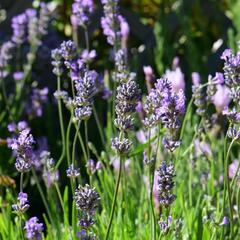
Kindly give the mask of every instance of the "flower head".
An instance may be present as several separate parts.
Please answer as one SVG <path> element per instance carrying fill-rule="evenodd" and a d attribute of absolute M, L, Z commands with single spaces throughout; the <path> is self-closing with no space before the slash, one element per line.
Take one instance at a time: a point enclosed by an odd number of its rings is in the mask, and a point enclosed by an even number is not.
<path fill-rule="evenodd" d="M 26 232 L 26 238 L 32 240 L 41 240 L 42 238 L 43 224 L 41 223 L 39 223 L 39 221 L 37 217 L 33 217 L 29 219 L 26 223 L 24 227 L 24 229 Z"/>
<path fill-rule="evenodd" d="M 17 197 L 18 202 L 17 203 L 12 205 L 13 210 L 17 213 L 20 214 L 21 214 L 25 213 L 28 209 L 29 208 L 28 197 L 27 193 L 21 192 L 18 195 L 18 199 Z"/>

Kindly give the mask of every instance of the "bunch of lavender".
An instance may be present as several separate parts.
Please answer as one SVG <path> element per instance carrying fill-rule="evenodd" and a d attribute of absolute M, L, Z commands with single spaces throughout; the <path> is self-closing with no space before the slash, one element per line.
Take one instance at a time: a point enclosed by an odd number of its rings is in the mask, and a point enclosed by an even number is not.
<path fill-rule="evenodd" d="M 39 221 L 37 217 L 33 217 L 26 221 L 25 227 L 24 225 L 24 229 L 26 232 L 26 238 L 30 240 L 41 240 L 42 238 L 43 224 L 41 223 L 39 223 Z"/>
<path fill-rule="evenodd" d="M 169 207 L 172 204 L 176 197 L 172 192 L 174 185 L 173 177 L 175 176 L 174 173 L 174 168 L 173 164 L 171 164 L 167 165 L 166 162 L 162 162 L 158 170 L 157 169 L 158 179 L 157 187 L 158 191 L 158 200 L 161 206 L 165 207 Z"/>
<path fill-rule="evenodd" d="M 10 145 L 13 151 L 16 156 L 16 160 L 15 165 L 16 169 L 20 172 L 25 172 L 29 171 L 32 165 L 33 155 L 33 145 L 35 141 L 34 140 L 32 134 L 30 134 L 30 129 L 25 129 L 20 132 L 18 137 L 17 139 L 15 138 L 11 140 Z"/>
<path fill-rule="evenodd" d="M 48 89 L 49 88 L 45 87 L 42 89 L 35 88 L 32 90 L 32 94 L 30 98 L 30 102 L 27 105 L 26 110 L 27 114 L 31 116 L 32 117 L 41 117 L 43 113 L 43 104 L 47 102 L 48 98 Z"/>
<path fill-rule="evenodd" d="M 121 38 L 126 37 L 124 36 L 128 35 L 129 29 L 127 32 L 128 25 L 125 19 L 119 14 L 118 5 L 118 0 L 101 0 L 101 1 L 103 5 L 104 13 L 104 17 L 101 18 L 101 23 L 103 30 L 104 35 L 107 37 L 107 41 L 109 44 L 118 48 Z"/>
<path fill-rule="evenodd" d="M 143 121 L 144 125 L 148 128 L 155 126 L 159 123 L 162 123 L 167 130 L 167 134 L 163 141 L 164 147 L 168 150 L 172 152 L 180 145 L 180 141 L 178 141 L 178 131 L 181 126 L 181 118 L 185 111 L 185 96 L 183 90 L 181 89 L 177 92 L 173 91 L 171 83 L 166 79 L 158 79 L 156 85 L 155 83 L 155 88 L 152 89 L 147 97 L 143 108 L 146 113 L 146 117 Z"/>
<path fill-rule="evenodd" d="M 28 210 L 29 206 L 28 197 L 27 193 L 22 192 L 21 191 L 18 195 L 17 201 L 18 199 L 17 203 L 12 205 L 13 211 L 19 215 L 22 215 L 23 214 Z"/>
<path fill-rule="evenodd" d="M 115 126 L 119 129 L 120 133 L 119 137 L 112 139 L 112 147 L 120 154 L 124 154 L 128 153 L 130 149 L 131 143 L 127 138 L 124 138 L 124 133 L 132 129 L 133 127 L 134 120 L 132 115 L 135 111 L 136 105 L 140 98 L 140 90 L 138 86 L 135 81 L 135 74 L 130 73 L 126 70 L 126 66 L 124 60 L 124 52 L 121 50 L 119 50 L 116 55 L 116 66 L 118 66 L 118 70 L 116 74 L 118 76 L 119 84 L 117 88 L 116 103 L 115 109 L 116 115 L 116 119 L 114 120 Z M 120 70 L 124 69 L 122 76 Z"/>
<path fill-rule="evenodd" d="M 99 206 L 99 202 L 100 198 L 98 193 L 96 192 L 95 188 L 90 188 L 89 184 L 84 186 L 84 187 L 80 186 L 76 189 L 74 198 L 76 203 L 76 208 L 80 210 L 79 217 L 79 223 L 81 230 L 79 234 L 80 239 L 95 239 L 94 235 L 90 230 L 92 226 L 95 222 L 94 220 L 94 216 Z"/>
<path fill-rule="evenodd" d="M 73 21 L 72 21 L 74 26 L 81 26 L 85 28 L 89 22 L 89 16 L 93 13 L 94 9 L 94 4 L 92 0 L 75 0 L 73 4 L 72 5 L 72 17 Z"/>

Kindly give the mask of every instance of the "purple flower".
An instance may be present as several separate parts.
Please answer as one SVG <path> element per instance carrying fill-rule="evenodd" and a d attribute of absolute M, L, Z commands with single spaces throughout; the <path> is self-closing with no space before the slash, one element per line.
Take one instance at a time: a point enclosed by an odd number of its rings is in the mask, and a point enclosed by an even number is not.
<path fill-rule="evenodd" d="M 84 63 L 88 63 L 92 62 L 93 59 L 97 56 L 96 51 L 97 50 L 93 50 L 89 51 L 86 49 L 84 49 L 81 54 L 81 58 Z"/>
<path fill-rule="evenodd" d="M 208 157 L 212 155 L 212 152 L 210 147 L 208 143 L 204 141 L 199 141 L 199 139 L 197 139 L 194 141 L 195 151 L 195 156 L 198 157 L 202 155 L 204 155 Z"/>
<path fill-rule="evenodd" d="M 119 44 L 121 38 L 126 39 L 129 33 L 129 29 L 128 25 L 126 21 L 118 12 L 118 1 L 116 0 L 102 0 L 102 2 L 104 10 L 104 17 L 101 18 L 101 23 L 103 30 L 104 35 L 107 37 L 107 41 L 110 45 Z"/>
<path fill-rule="evenodd" d="M 20 71 L 13 73 L 13 77 L 15 81 L 19 81 L 23 79 L 24 73 Z"/>
<path fill-rule="evenodd" d="M 41 240 L 42 238 L 43 224 L 41 223 L 39 223 L 39 221 L 37 217 L 33 217 L 26 221 L 25 227 L 24 225 L 24 229 L 26 232 L 26 238 L 32 240 Z"/>
<path fill-rule="evenodd" d="M 224 226 L 229 225 L 229 218 L 226 216 L 224 216 L 221 223 L 220 222 L 219 226 Z"/>
<path fill-rule="evenodd" d="M 234 108 L 231 110 L 227 107 L 226 106 L 222 112 L 223 115 L 226 115 L 230 122 L 237 123 L 239 123 L 240 121 L 240 113 Z"/>
<path fill-rule="evenodd" d="M 217 112 L 221 113 L 229 104 L 231 100 L 230 99 L 230 92 L 229 88 L 224 85 L 217 84 L 217 90 L 215 94 L 213 95 L 212 100 L 212 101 L 216 108 Z"/>
<path fill-rule="evenodd" d="M 96 170 L 96 166 L 94 160 L 93 159 L 89 159 L 87 162 L 86 166 L 88 174 L 91 175 L 93 175 L 94 174 Z"/>
<path fill-rule="evenodd" d="M 30 116 L 35 117 L 41 117 L 43 113 L 43 109 L 42 105 L 47 102 L 48 96 L 48 89 L 49 88 L 45 87 L 42 89 L 35 88 L 32 90 L 32 94 L 30 98 L 30 101 L 27 106 L 26 111 Z"/>
<path fill-rule="evenodd" d="M 0 78 L 4 78 L 8 73 L 7 69 L 6 68 L 13 56 L 12 53 L 12 51 L 15 45 L 10 41 L 8 41 L 4 43 L 0 46 Z"/>
<path fill-rule="evenodd" d="M 19 214 L 23 214 L 24 213 L 28 210 L 29 206 L 28 199 L 28 195 L 26 193 L 22 192 L 21 191 L 18 195 L 17 201 L 18 200 L 17 204 L 13 204 L 12 207 L 15 212 Z"/>
<path fill-rule="evenodd" d="M 229 166 L 228 170 L 229 178 L 232 179 L 233 179 L 235 175 L 237 172 L 238 167 L 239 163 L 239 161 L 238 160 L 234 160 Z"/>
<path fill-rule="evenodd" d="M 49 9 L 48 4 L 47 4 L 43 2 L 40 3 L 40 8 L 38 24 L 38 31 L 41 36 L 46 35 L 47 33 L 48 24 L 50 19 L 50 15 L 51 13 Z"/>
<path fill-rule="evenodd" d="M 232 50 L 230 49 L 225 49 L 221 56 L 221 60 L 222 59 L 226 61 L 232 54 Z"/>
<path fill-rule="evenodd" d="M 89 16 L 93 13 L 94 9 L 94 4 L 92 0 L 75 0 L 73 4 L 72 5 L 72 14 L 74 26 L 81 26 L 86 27 L 89 21 Z"/>
<path fill-rule="evenodd" d="M 176 196 L 172 194 L 172 190 L 174 186 L 173 177 L 175 176 L 174 171 L 174 167 L 172 164 L 168 165 L 164 162 L 163 161 L 157 171 L 158 177 L 158 200 L 160 205 L 165 207 L 169 207 L 173 202 L 175 200 Z"/>
<path fill-rule="evenodd" d="M 17 139 L 12 139 L 10 146 L 14 152 L 16 156 L 16 160 L 15 165 L 16 169 L 20 172 L 24 172 L 29 171 L 32 165 L 33 151 L 33 146 L 34 142 L 33 137 L 30 133 L 30 130 L 28 129 L 24 129 L 26 130 L 21 131 Z"/>
<path fill-rule="evenodd" d="M 132 142 L 126 138 L 120 139 L 118 137 L 111 139 L 112 143 L 112 147 L 118 154 L 123 155 L 129 153 L 130 149 L 132 145 Z"/>
<path fill-rule="evenodd" d="M 12 24 L 11 24 L 13 31 L 12 41 L 17 44 L 19 45 L 23 43 L 26 39 L 27 35 L 27 31 L 28 17 L 26 13 L 22 13 L 12 18 Z"/>
<path fill-rule="evenodd" d="M 80 171 L 79 168 L 75 168 L 73 164 L 72 163 L 66 171 L 67 175 L 67 177 L 71 178 L 75 178 L 79 176 L 80 175 Z"/>
<path fill-rule="evenodd" d="M 85 212 L 85 214 L 94 215 L 99 205 L 99 201 L 100 199 L 99 195 L 96 191 L 95 188 L 90 188 L 90 186 L 88 185 L 86 185 L 83 187 L 79 185 L 80 186 L 76 189 L 74 198 L 76 202 L 76 206 L 78 210 L 79 209 Z"/>
<path fill-rule="evenodd" d="M 195 72 L 193 72 L 192 75 L 192 82 L 194 86 L 196 86 L 200 85 L 201 79 L 199 73 Z"/>
<path fill-rule="evenodd" d="M 174 92 L 178 92 L 180 90 L 184 90 L 185 88 L 185 82 L 184 75 L 179 67 L 176 68 L 176 69 L 172 71 L 168 70 L 167 70 L 165 74 L 165 78 L 166 78 L 170 81 L 172 85 L 172 89 Z"/>
<path fill-rule="evenodd" d="M 219 72 L 217 72 L 216 71 L 215 76 L 213 79 L 214 83 L 219 84 L 224 84 L 224 74 Z"/>

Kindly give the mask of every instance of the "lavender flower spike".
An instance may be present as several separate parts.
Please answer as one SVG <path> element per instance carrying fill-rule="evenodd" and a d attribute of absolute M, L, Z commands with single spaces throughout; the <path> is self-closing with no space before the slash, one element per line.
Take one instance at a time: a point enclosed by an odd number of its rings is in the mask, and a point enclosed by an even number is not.
<path fill-rule="evenodd" d="M 37 217 L 31 217 L 26 223 L 24 227 L 24 229 L 26 232 L 26 238 L 30 240 L 41 240 L 42 238 L 43 224 L 41 223 L 39 223 L 39 221 Z"/>
<path fill-rule="evenodd" d="M 175 176 L 174 173 L 174 167 L 172 164 L 168 165 L 164 162 L 163 162 L 160 167 L 157 171 L 158 175 L 158 199 L 161 206 L 167 207 L 171 205 L 175 199 L 176 197 L 173 193 L 172 195 L 172 190 L 174 186 L 173 177 Z"/>
<path fill-rule="evenodd" d="M 89 21 L 89 16 L 93 13 L 94 9 L 94 4 L 92 0 L 75 0 L 72 6 L 72 18 L 74 18 L 74 22 L 73 20 L 74 25 L 76 25 L 86 27 Z"/>
<path fill-rule="evenodd" d="M 24 129 L 26 130 L 21 131 L 17 139 L 12 139 L 10 146 L 14 152 L 17 157 L 16 160 L 15 165 L 16 169 L 20 172 L 24 172 L 29 171 L 32 165 L 33 153 L 33 145 L 35 141 L 34 141 L 33 137 L 30 133 L 30 130 L 28 129 Z"/>
<path fill-rule="evenodd" d="M 21 191 L 18 195 L 18 199 L 17 197 L 18 202 L 17 203 L 12 205 L 13 210 L 18 214 L 22 214 L 26 212 L 28 210 L 29 206 L 28 199 L 28 195 L 26 193 L 22 192 Z"/>

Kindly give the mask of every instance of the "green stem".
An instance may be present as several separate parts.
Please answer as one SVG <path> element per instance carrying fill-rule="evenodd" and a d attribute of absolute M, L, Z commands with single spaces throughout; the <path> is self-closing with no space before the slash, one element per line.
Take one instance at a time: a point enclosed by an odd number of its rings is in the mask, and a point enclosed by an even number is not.
<path fill-rule="evenodd" d="M 97 124 L 98 129 L 100 136 L 103 146 L 105 146 L 105 141 L 103 129 L 101 126 L 98 116 L 95 106 L 93 104 L 93 112 L 95 120 Z"/>
<path fill-rule="evenodd" d="M 70 135 L 72 123 L 72 115 L 71 115 L 68 125 L 67 129 L 66 138 L 66 150 L 67 158 L 68 166 L 70 166 L 70 161 L 71 163 L 70 156 L 70 145 L 69 141 L 70 139 Z"/>
<path fill-rule="evenodd" d="M 56 165 L 56 169 L 58 168 L 64 158 L 65 154 L 65 135 L 64 124 L 62 110 L 62 106 L 61 99 L 59 99 L 57 100 L 58 104 L 58 109 L 59 121 L 61 133 L 62 143 L 62 152 L 60 157 Z M 61 90 L 60 81 L 60 76 L 58 76 L 57 79 L 57 90 L 59 91 Z"/>
<path fill-rule="evenodd" d="M 59 187 L 57 183 L 54 184 L 58 195 L 58 197 L 60 201 L 61 206 L 64 214 L 65 212 L 64 205 L 61 193 Z"/>
<path fill-rule="evenodd" d="M 109 237 L 110 232 L 112 224 L 114 213 L 116 207 L 116 203 L 118 192 L 119 187 L 120 183 L 122 170 L 123 160 L 124 160 L 122 156 L 120 156 L 120 166 L 119 170 L 116 184 L 115 189 L 113 202 L 112 204 L 110 218 L 109 223 L 107 228 L 107 232 L 105 238 L 105 240 L 107 240 Z"/>
<path fill-rule="evenodd" d="M 20 179 L 20 192 L 23 192 L 23 178 L 24 174 L 25 173 L 21 172 Z"/>
<path fill-rule="evenodd" d="M 74 167 L 75 165 L 75 153 L 76 145 L 78 134 L 78 130 L 80 126 L 81 122 L 79 121 L 77 126 L 77 130 L 76 130 L 73 142 L 72 153 L 72 163 Z"/>
<path fill-rule="evenodd" d="M 230 151 L 236 139 L 233 139 L 230 144 L 228 148 L 226 156 L 224 160 L 224 170 L 225 180 L 224 189 L 226 188 L 228 197 L 228 201 L 230 212 L 229 210 L 230 216 L 230 233 L 232 237 L 233 231 L 233 208 L 231 198 L 230 180 L 229 178 L 228 167 L 229 164 L 228 161 L 230 153 Z M 225 198 L 225 193 L 224 195 L 224 200 Z"/>
<path fill-rule="evenodd" d="M 80 133 L 80 131 L 78 131 L 77 124 L 75 124 L 76 131 L 78 132 L 78 136 L 82 150 L 84 155 L 85 161 L 87 164 L 88 159 L 85 147 L 82 137 Z"/>
<path fill-rule="evenodd" d="M 51 215 L 50 209 L 49 208 L 44 194 L 40 184 L 38 178 L 34 169 L 32 169 L 32 173 L 35 181 L 37 185 L 37 187 L 43 202 L 46 209 L 48 215 L 52 224 L 54 223 L 53 219 Z"/>
<path fill-rule="evenodd" d="M 88 140 L 88 131 L 87 120 L 84 121 L 85 136 L 85 140 L 87 155 L 87 159 L 89 160 L 90 155 L 89 151 Z"/>

